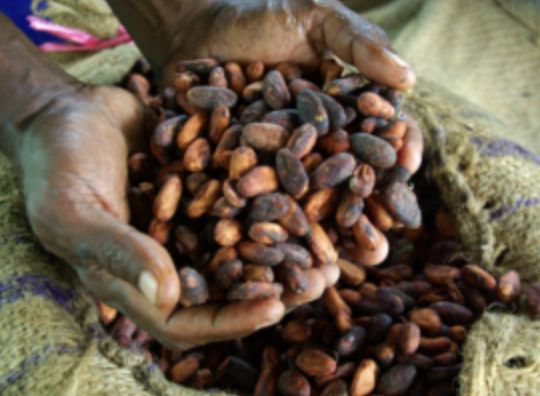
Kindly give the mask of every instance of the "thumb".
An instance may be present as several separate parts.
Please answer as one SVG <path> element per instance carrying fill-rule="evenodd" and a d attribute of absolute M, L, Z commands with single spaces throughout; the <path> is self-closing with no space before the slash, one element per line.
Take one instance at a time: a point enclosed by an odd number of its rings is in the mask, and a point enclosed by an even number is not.
<path fill-rule="evenodd" d="M 72 246 L 75 252 L 75 265 L 86 267 L 96 266 L 123 280 L 137 288 L 149 301 L 153 305 L 163 310 L 170 309 L 177 304 L 180 294 L 180 282 L 173 262 L 167 251 L 156 241 L 117 219 L 105 211 L 95 208 L 91 208 L 85 218 L 80 220 L 80 225 L 72 234 Z M 96 290 L 96 295 L 101 295 L 100 290 Z"/>
<path fill-rule="evenodd" d="M 398 56 L 393 49 L 384 31 L 361 16 L 341 5 L 333 7 L 323 8 L 325 14 L 321 20 L 313 25 L 310 34 L 310 40 L 320 49 L 328 49 L 344 61 L 357 67 L 360 72 L 368 79 L 389 87 L 404 90 L 412 87 L 416 81 L 416 75 L 409 65 Z"/>

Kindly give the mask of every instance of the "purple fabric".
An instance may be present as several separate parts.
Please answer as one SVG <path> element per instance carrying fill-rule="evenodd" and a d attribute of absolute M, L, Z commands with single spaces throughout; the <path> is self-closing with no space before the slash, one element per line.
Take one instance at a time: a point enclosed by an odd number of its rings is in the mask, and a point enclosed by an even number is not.
<path fill-rule="evenodd" d="M 525 149 L 517 144 L 504 139 L 498 138 L 486 139 L 478 137 L 473 137 L 469 140 L 475 145 L 482 156 L 486 156 L 492 158 L 507 156 L 518 157 L 534 163 L 540 166 L 540 158 L 535 154 Z"/>
<path fill-rule="evenodd" d="M 505 204 L 490 213 L 490 221 L 495 221 L 500 220 L 504 216 L 512 213 L 520 208 L 524 206 L 529 207 L 537 205 L 540 201 L 540 197 L 534 197 L 532 198 L 523 198 L 518 200 L 513 204 Z"/>
<path fill-rule="evenodd" d="M 53 284 L 45 277 L 41 275 L 16 276 L 4 283 L 0 283 L 0 309 L 4 304 L 13 302 L 25 296 L 24 292 L 51 299 L 60 305 L 69 312 L 72 312 L 71 302 L 78 297 L 77 293 L 74 288 L 66 289 Z"/>

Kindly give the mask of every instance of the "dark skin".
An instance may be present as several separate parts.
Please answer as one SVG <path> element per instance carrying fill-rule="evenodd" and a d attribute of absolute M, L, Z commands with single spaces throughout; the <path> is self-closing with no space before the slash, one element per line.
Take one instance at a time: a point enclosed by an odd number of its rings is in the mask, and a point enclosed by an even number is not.
<path fill-rule="evenodd" d="M 327 286 L 334 284 L 340 274 L 336 266 L 308 270 L 309 292 L 301 296 L 285 294 L 281 301 L 271 299 L 177 310 L 180 287 L 174 264 L 165 249 L 154 240 L 129 226 L 126 196 L 128 154 L 145 146 L 141 138 L 142 104 L 128 92 L 114 87 L 84 85 L 66 74 L 46 59 L 4 16 L 0 15 L 0 75 L 4 76 L 0 89 L 0 149 L 9 156 L 21 173 L 28 217 L 34 231 L 46 249 L 67 261 L 77 272 L 83 284 L 102 301 L 116 308 L 167 346 L 180 350 L 210 342 L 243 337 L 258 329 L 278 322 L 287 310 L 319 297 Z M 296 62 L 309 70 L 319 65 L 318 50 L 328 49 L 344 60 L 354 65 L 369 78 L 391 87 L 406 89 L 415 84 L 415 75 L 393 52 L 383 31 L 334 1 L 281 1 L 110 0 L 110 4 L 152 65 L 164 87 L 172 84 L 176 62 L 182 59 L 213 57 L 245 63 L 258 59 L 270 66 L 284 60 Z M 398 162 L 414 172 L 420 167 L 422 149 L 421 134 L 411 118 L 404 148 Z M 356 259 L 367 264 L 377 264 L 386 257 L 388 246 L 386 241 L 377 252 L 358 251 Z"/>

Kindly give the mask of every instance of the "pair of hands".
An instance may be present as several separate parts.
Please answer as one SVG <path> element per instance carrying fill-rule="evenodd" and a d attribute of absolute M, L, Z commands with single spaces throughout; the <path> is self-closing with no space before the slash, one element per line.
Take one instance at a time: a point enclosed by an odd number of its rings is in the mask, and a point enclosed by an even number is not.
<path fill-rule="evenodd" d="M 46 249 L 67 261 L 74 267 L 84 285 L 103 302 L 116 308 L 171 349 L 186 349 L 199 344 L 246 336 L 257 329 L 278 322 L 288 309 L 319 297 L 326 287 L 334 283 L 339 273 L 338 267 L 330 267 L 326 272 L 311 268 L 306 274 L 310 283 L 310 295 L 284 295 L 282 301 L 268 300 L 215 304 L 176 311 L 180 287 L 174 264 L 165 249 L 151 238 L 128 226 L 129 214 L 126 198 L 128 154 L 144 147 L 142 132 L 142 104 L 128 92 L 114 87 L 79 86 L 50 103 L 36 115 L 25 129 L 19 151 L 27 210 L 32 227 Z M 162 59 L 151 59 L 161 78 L 163 86 L 173 86 L 175 64 L 180 60 L 208 57 L 245 62 L 260 60 L 271 66 L 282 61 L 292 61 L 309 69 L 320 65 L 319 50 L 328 49 L 345 61 L 354 65 L 368 78 L 390 87 L 406 89 L 415 84 L 415 76 L 411 69 L 394 54 L 383 31 L 347 9 L 339 1 L 203 1 L 191 0 L 186 14 L 177 16 L 177 23 L 166 28 L 168 44 L 173 51 Z M 411 120 L 404 147 L 398 162 L 414 173 L 421 163 L 422 139 L 415 122 Z"/>

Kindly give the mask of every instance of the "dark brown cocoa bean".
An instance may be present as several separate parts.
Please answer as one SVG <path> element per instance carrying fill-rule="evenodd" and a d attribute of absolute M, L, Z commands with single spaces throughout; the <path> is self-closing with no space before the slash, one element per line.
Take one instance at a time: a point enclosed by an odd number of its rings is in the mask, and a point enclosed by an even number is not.
<path fill-rule="evenodd" d="M 383 168 L 387 168 L 391 167 L 396 163 L 397 157 L 396 152 L 391 145 L 384 141 L 384 140 L 366 133 L 357 133 L 350 136 L 350 140 L 351 146 L 355 154 L 363 161 L 374 167 Z"/>
<path fill-rule="evenodd" d="M 400 396 L 404 395 L 411 385 L 415 378 L 417 371 L 414 365 L 407 364 L 405 365 L 399 365 L 393 367 L 382 375 L 378 383 L 376 392 L 386 396 Z"/>
<path fill-rule="evenodd" d="M 292 263 L 285 262 L 280 265 L 279 269 L 282 283 L 285 285 L 286 289 L 294 294 L 299 295 L 304 293 L 307 289 L 309 285 L 306 277 L 301 267 L 297 265 Z"/>
<path fill-rule="evenodd" d="M 278 381 L 278 388 L 282 395 L 287 396 L 311 396 L 311 389 L 310 385 L 308 381 L 298 370 L 294 369 L 289 369 L 281 374 Z"/>
<path fill-rule="evenodd" d="M 255 300 L 271 298 L 279 298 L 283 292 L 283 286 L 278 283 L 256 282 L 247 282 L 233 285 L 229 290 L 227 297 L 228 301 L 243 300 Z"/>
<path fill-rule="evenodd" d="M 224 265 L 215 272 L 214 279 L 215 283 L 219 288 L 223 290 L 227 290 L 235 283 L 239 282 L 242 277 L 243 273 L 243 266 L 241 261 L 237 260 L 232 260 Z"/>
<path fill-rule="evenodd" d="M 275 152 L 286 146 L 290 136 L 287 130 L 279 125 L 267 123 L 252 123 L 244 126 L 242 133 L 242 138 L 253 148 L 260 151 Z"/>
<path fill-rule="evenodd" d="M 340 153 L 329 158 L 325 161 L 315 170 L 311 176 L 311 181 L 313 188 L 321 190 L 329 188 L 337 185 L 352 175 L 356 165 L 356 161 L 352 155 L 347 153 Z"/>
<path fill-rule="evenodd" d="M 287 199 L 289 203 L 289 210 L 282 216 L 278 219 L 278 223 L 290 233 L 288 234 L 294 235 L 300 237 L 306 235 L 309 230 L 309 223 L 305 214 L 302 209 L 295 200 L 291 197 L 285 194 L 283 194 Z"/>
<path fill-rule="evenodd" d="M 247 125 L 251 123 L 256 122 L 262 119 L 262 118 L 267 112 L 271 110 L 264 100 L 261 99 L 254 102 L 245 108 L 242 112 L 240 117 L 240 121 L 242 125 Z"/>
<path fill-rule="evenodd" d="M 306 193 L 309 186 L 309 178 L 303 165 L 299 158 L 295 156 L 293 152 L 287 148 L 283 148 L 277 152 L 276 161 L 276 167 L 279 178 L 282 185 L 285 190 L 295 197 L 299 197 Z"/>
<path fill-rule="evenodd" d="M 259 195 L 253 200 L 251 212 L 251 216 L 254 221 L 261 222 L 266 222 L 275 220 L 285 215 L 290 210 L 290 204 L 288 199 L 284 195 L 277 193 L 268 193 L 270 194 Z"/>
<path fill-rule="evenodd" d="M 366 164 L 361 164 L 354 170 L 353 175 L 349 180 L 349 189 L 356 195 L 362 198 L 365 198 L 371 195 L 376 181 L 376 176 L 374 171 L 372 167 Z"/>
<path fill-rule="evenodd" d="M 345 111 L 342 105 L 333 98 L 323 93 L 318 93 L 317 95 L 321 100 L 324 107 L 327 113 L 329 121 L 329 125 L 330 131 L 335 132 L 339 131 L 342 127 L 346 124 L 347 118 Z"/>
<path fill-rule="evenodd" d="M 353 74 L 346 77 L 341 78 L 330 81 L 325 84 L 323 89 L 326 94 L 332 96 L 343 95 L 347 95 L 359 88 L 365 85 L 365 81 L 362 75 L 358 74 Z"/>
<path fill-rule="evenodd" d="M 210 112 L 217 106 L 221 105 L 230 108 L 234 107 L 238 98 L 235 92 L 226 88 L 207 86 L 195 86 L 187 92 L 187 99 L 189 103 L 199 110 Z"/>
<path fill-rule="evenodd" d="M 204 58 L 200 59 L 180 61 L 176 67 L 176 72 L 191 72 L 201 76 L 208 76 L 213 68 L 218 67 L 220 64 L 218 60 L 209 58 Z"/>
<path fill-rule="evenodd" d="M 360 314 L 367 315 L 374 315 L 377 313 L 386 313 L 391 316 L 399 316 L 404 312 L 405 308 L 403 301 L 397 296 L 387 293 L 377 293 L 364 297 L 356 307 L 356 309 Z"/>
<path fill-rule="evenodd" d="M 281 73 L 277 70 L 273 70 L 266 74 L 264 80 L 263 93 L 264 99 L 268 105 L 275 110 L 283 108 L 287 106 L 291 100 L 291 96 L 289 90 L 283 77 Z"/>
<path fill-rule="evenodd" d="M 260 120 L 264 123 L 269 123 L 278 125 L 287 130 L 291 131 L 299 127 L 300 127 L 301 123 L 296 109 L 284 109 L 272 111 L 268 113 Z"/>
<path fill-rule="evenodd" d="M 266 265 L 271 266 L 279 264 L 283 261 L 284 255 L 282 251 L 276 248 L 253 242 L 243 241 L 238 244 L 237 248 L 239 253 L 246 261 L 261 265 Z"/>
<path fill-rule="evenodd" d="M 179 276 L 182 290 L 180 298 L 180 302 L 186 307 L 201 305 L 205 303 L 208 299 L 208 287 L 206 281 L 195 269 L 188 267 L 183 267 L 179 272 Z"/>
<path fill-rule="evenodd" d="M 366 332 L 364 328 L 360 327 L 354 327 L 340 336 L 339 336 L 334 345 L 335 351 L 342 357 L 347 357 L 355 355 L 357 352 L 361 351 L 365 343 L 366 339 Z"/>
<path fill-rule="evenodd" d="M 375 313 L 371 318 L 368 327 L 368 343 L 371 345 L 378 344 L 385 340 L 393 324 L 393 320 L 392 317 L 384 313 Z"/>
<path fill-rule="evenodd" d="M 310 376 L 325 375 L 330 374 L 336 371 L 337 365 L 336 361 L 330 356 L 318 349 L 309 349 L 300 353 L 295 360 L 296 365 L 301 371 Z"/>
<path fill-rule="evenodd" d="M 313 260 L 311 255 L 308 250 L 301 246 L 297 244 L 289 243 L 277 243 L 276 248 L 282 251 L 284 255 L 283 262 L 295 264 L 305 269 L 311 267 L 313 264 Z"/>
<path fill-rule="evenodd" d="M 311 90 L 306 89 L 301 91 L 296 98 L 296 105 L 299 117 L 302 123 L 309 123 L 315 126 L 318 132 L 318 136 L 322 136 L 328 133 L 329 129 L 329 122 L 328 115 L 321 99 Z"/>
<path fill-rule="evenodd" d="M 288 142 L 287 147 L 297 158 L 302 159 L 311 152 L 317 141 L 317 130 L 313 125 L 309 124 L 304 124 L 299 128 L 295 130 Z"/>

